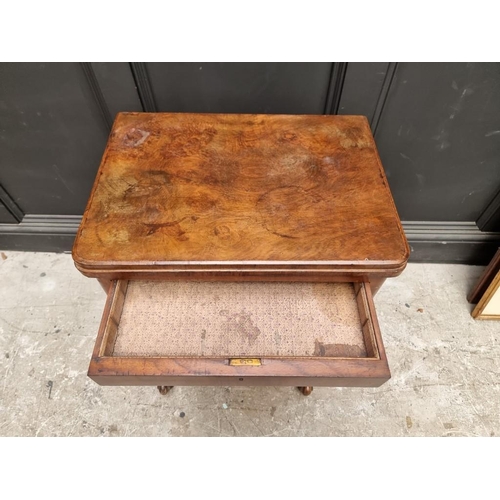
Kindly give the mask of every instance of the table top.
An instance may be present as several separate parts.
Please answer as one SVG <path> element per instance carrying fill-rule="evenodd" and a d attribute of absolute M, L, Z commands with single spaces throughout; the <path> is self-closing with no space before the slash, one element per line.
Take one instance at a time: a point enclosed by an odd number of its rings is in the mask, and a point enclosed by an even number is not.
<path fill-rule="evenodd" d="M 277 265 L 313 269 L 322 266 L 362 269 L 402 269 L 408 260 L 409 250 L 367 120 L 360 116 L 207 114 L 168 113 L 119 113 L 116 118 L 73 249 L 73 257 L 79 269 L 172 269 L 178 267 L 200 266 L 209 271 L 224 265 L 262 267 Z"/>

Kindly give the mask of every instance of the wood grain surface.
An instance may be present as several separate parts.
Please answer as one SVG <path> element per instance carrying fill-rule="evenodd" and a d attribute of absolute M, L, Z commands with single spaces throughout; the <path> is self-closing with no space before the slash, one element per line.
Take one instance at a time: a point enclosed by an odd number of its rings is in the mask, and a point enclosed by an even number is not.
<path fill-rule="evenodd" d="M 281 264 L 313 269 L 319 265 L 353 270 L 372 268 L 402 271 L 409 256 L 409 250 L 367 120 L 358 116 L 122 113 L 117 116 L 73 249 L 74 260 L 80 270 L 141 269 L 174 269 L 179 266 L 197 265 L 208 270 L 232 263 L 260 268 Z"/>

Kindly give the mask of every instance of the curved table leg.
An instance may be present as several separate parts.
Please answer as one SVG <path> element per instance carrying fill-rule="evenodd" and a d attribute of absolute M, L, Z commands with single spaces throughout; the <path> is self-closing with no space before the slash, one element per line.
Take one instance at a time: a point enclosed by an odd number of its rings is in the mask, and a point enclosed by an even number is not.
<path fill-rule="evenodd" d="M 174 387 L 172 386 L 157 386 L 158 389 L 161 395 L 165 395 Z"/>
<path fill-rule="evenodd" d="M 371 291 L 373 296 L 375 296 L 378 291 L 384 283 L 386 279 L 387 278 L 371 278 L 370 281 L 370 285 Z"/>
<path fill-rule="evenodd" d="M 298 387 L 298 388 L 303 395 L 306 396 L 310 395 L 312 393 L 313 389 L 313 387 L 311 386 L 307 386 L 303 387 Z"/>

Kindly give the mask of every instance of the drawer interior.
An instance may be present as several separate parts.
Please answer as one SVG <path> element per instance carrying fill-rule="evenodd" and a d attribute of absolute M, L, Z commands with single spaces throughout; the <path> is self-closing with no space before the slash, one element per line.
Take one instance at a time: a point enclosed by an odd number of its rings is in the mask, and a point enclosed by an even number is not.
<path fill-rule="evenodd" d="M 102 357 L 137 358 L 317 358 L 366 358 L 379 359 L 379 347 L 364 283 L 244 282 L 212 282 L 132 281 L 120 280 L 113 289 L 109 312 L 105 321 L 102 341 L 96 354 Z"/>

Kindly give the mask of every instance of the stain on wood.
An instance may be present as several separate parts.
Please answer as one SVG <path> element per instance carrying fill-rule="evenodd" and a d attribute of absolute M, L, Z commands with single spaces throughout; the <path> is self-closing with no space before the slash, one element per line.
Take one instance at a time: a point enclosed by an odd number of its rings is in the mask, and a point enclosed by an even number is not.
<path fill-rule="evenodd" d="M 315 343 L 314 356 L 323 357 L 337 357 L 358 358 L 366 356 L 366 350 L 361 347 L 357 345 L 343 344 L 325 344 L 316 340 Z"/>
<path fill-rule="evenodd" d="M 351 265 L 353 270 L 374 267 L 403 270 L 409 251 L 366 118 L 353 116 L 121 113 L 116 119 L 73 250 L 74 261 L 82 269 L 111 269 L 121 266 L 168 268 L 182 263 L 205 262 L 255 262 L 258 267 L 271 262 L 298 262 L 313 268 L 318 261 L 330 262 L 333 267 Z"/>
<path fill-rule="evenodd" d="M 241 336 L 248 340 L 249 344 L 253 345 L 258 337 L 261 333 L 260 329 L 254 324 L 251 313 L 245 311 L 241 311 L 237 313 L 231 313 L 225 310 L 220 311 L 220 315 L 224 316 L 225 320 L 222 326 L 222 330 L 229 336 Z"/>

